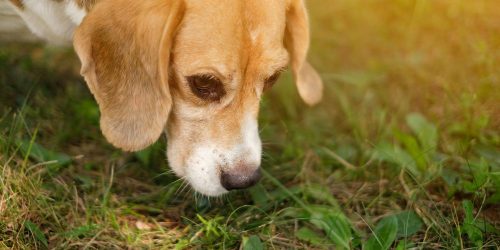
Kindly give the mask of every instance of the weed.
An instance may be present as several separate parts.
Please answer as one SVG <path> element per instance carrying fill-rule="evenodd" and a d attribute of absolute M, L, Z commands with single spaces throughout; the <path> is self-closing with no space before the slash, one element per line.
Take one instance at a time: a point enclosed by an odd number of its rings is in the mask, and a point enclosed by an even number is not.
<path fill-rule="evenodd" d="M 493 1 L 479 0 L 475 1 L 375 0 L 309 1 L 312 29 L 311 62 L 318 68 L 326 84 L 324 101 L 318 107 L 306 108 L 297 95 L 290 73 L 286 73 L 262 102 L 260 121 L 264 150 L 263 160 L 264 178 L 256 187 L 213 199 L 194 194 L 185 183 L 167 170 L 164 138 L 141 153 L 125 153 L 111 147 L 100 134 L 98 108 L 78 72 L 79 63 L 72 50 L 48 48 L 41 45 L 22 45 L 8 44 L 0 46 L 0 248 L 27 249 L 59 248 L 108 249 L 112 248 L 177 249 L 199 248 L 260 249 L 495 249 L 500 247 L 500 163 L 499 62 L 498 17 L 500 6 Z"/>

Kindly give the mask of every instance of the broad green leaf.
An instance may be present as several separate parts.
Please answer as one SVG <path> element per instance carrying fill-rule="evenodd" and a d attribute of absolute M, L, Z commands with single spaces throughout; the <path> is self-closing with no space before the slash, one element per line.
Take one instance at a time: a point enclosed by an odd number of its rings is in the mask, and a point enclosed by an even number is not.
<path fill-rule="evenodd" d="M 376 153 L 375 157 L 380 160 L 392 163 L 398 165 L 398 166 L 408 170 L 412 175 L 416 176 L 420 176 L 421 174 L 417 167 L 415 162 L 411 155 L 396 145 L 390 144 L 386 142 L 382 142 L 375 147 L 375 151 Z"/>
<path fill-rule="evenodd" d="M 312 184 L 314 185 L 309 185 L 304 187 L 303 190 L 306 195 L 310 196 L 316 200 L 326 202 L 337 210 L 339 209 L 339 206 L 337 201 L 333 195 L 332 195 L 331 191 L 320 185 L 316 185 Z"/>
<path fill-rule="evenodd" d="M 487 182 L 490 176 L 488 163 L 483 159 L 481 161 L 477 162 L 472 162 L 466 163 L 468 164 L 462 168 L 470 173 L 472 181 L 464 181 L 463 188 L 464 186 L 465 191 L 472 193 L 477 191 L 483 187 Z"/>
<path fill-rule="evenodd" d="M 37 225 L 32 222 L 28 220 L 24 222 L 24 227 L 28 229 L 35 238 L 36 240 L 40 242 L 47 248 L 48 246 L 48 242 L 44 234 Z"/>
<path fill-rule="evenodd" d="M 429 158 L 428 159 L 427 153 L 422 150 L 418 143 L 416 138 L 412 135 L 396 131 L 395 134 L 396 138 L 403 144 L 407 152 L 410 154 L 420 170 L 421 171 L 425 171 L 427 167 Z"/>
<path fill-rule="evenodd" d="M 462 202 L 462 206 L 464 210 L 465 215 L 464 222 L 465 223 L 473 223 L 473 205 L 471 201 L 469 200 L 465 200 Z"/>
<path fill-rule="evenodd" d="M 398 221 L 396 216 L 392 215 L 381 220 L 377 225 L 372 235 L 364 246 L 364 250 L 370 250 L 374 249 L 378 250 L 381 249 L 385 250 L 389 248 L 392 244 L 396 238 L 398 230 Z"/>
<path fill-rule="evenodd" d="M 249 237 L 243 237 L 243 243 L 242 241 L 243 246 L 243 250 L 260 250 L 264 249 L 263 245 L 259 237 L 255 235 L 253 235 Z"/>
<path fill-rule="evenodd" d="M 495 227 L 494 225 L 481 219 L 476 219 L 473 224 L 475 224 L 473 225 L 482 231 L 482 232 L 487 233 L 497 234 L 500 235 L 500 229 Z"/>
<path fill-rule="evenodd" d="M 284 218 L 285 217 L 296 219 L 310 219 L 311 217 L 310 213 L 301 208 L 290 207 L 285 209 L 281 212 L 281 214 Z"/>
<path fill-rule="evenodd" d="M 415 248 L 415 244 L 411 242 L 409 242 L 409 241 L 405 239 L 400 241 L 399 240 L 398 244 L 397 244 L 395 249 L 398 250 L 403 250 Z"/>
<path fill-rule="evenodd" d="M 276 189 L 271 191 L 267 191 L 262 185 L 259 184 L 249 189 L 250 193 L 255 204 L 261 209 L 265 211 L 270 209 L 274 206 L 281 201 L 291 197 L 290 193 L 291 195 L 299 195 L 302 191 L 302 187 L 298 186 L 287 187 L 286 190 L 282 189 Z"/>
<path fill-rule="evenodd" d="M 438 140 L 438 134 L 436 126 L 428 121 L 425 117 L 420 114 L 416 113 L 412 113 L 406 116 L 406 121 L 408 125 L 412 130 L 418 138 L 423 150 L 431 153 L 435 151 L 437 146 Z"/>
<path fill-rule="evenodd" d="M 286 199 L 299 194 L 302 190 L 300 186 L 293 186 L 289 187 L 286 187 L 286 189 L 281 189 L 283 188 L 276 189 L 267 193 L 270 197 L 269 199 L 273 201 L 273 203 L 279 202 Z M 272 203 L 268 204 L 271 205 Z"/>
<path fill-rule="evenodd" d="M 301 240 L 304 241 L 308 242 L 313 245 L 320 246 L 324 244 L 324 238 L 318 235 L 317 233 L 306 227 L 301 227 L 296 233 L 296 237 Z"/>
<path fill-rule="evenodd" d="M 253 202 L 256 206 L 263 207 L 268 205 L 270 203 L 268 202 L 270 198 L 266 190 L 263 185 L 259 184 L 258 184 L 253 187 L 249 189 L 248 190 L 252 198 Z"/>
<path fill-rule="evenodd" d="M 331 241 L 336 244 L 338 248 L 346 249 L 350 249 L 350 243 L 352 240 L 351 227 L 347 219 L 344 215 L 338 212 L 322 212 L 314 211 L 311 217 L 310 222 L 316 226 L 320 229 L 322 229 Z"/>
<path fill-rule="evenodd" d="M 473 205 L 471 201 L 467 200 L 466 200 L 462 202 L 462 204 L 465 214 L 464 222 L 462 227 L 464 232 L 466 233 L 468 237 L 476 246 L 477 247 L 481 247 L 483 244 L 483 234 L 482 232 L 475 224 L 473 213 Z"/>
<path fill-rule="evenodd" d="M 462 230 L 466 233 L 468 238 L 477 246 L 475 247 L 481 247 L 483 244 L 483 232 L 480 231 L 482 230 L 478 228 L 473 224 L 469 224 L 467 223 L 462 226 Z"/>
<path fill-rule="evenodd" d="M 419 231 L 422 227 L 423 223 L 419 216 L 413 211 L 404 211 L 393 216 L 395 216 L 396 217 L 398 226 L 397 236 L 400 237 L 408 237 L 414 234 Z"/>
<path fill-rule="evenodd" d="M 25 140 L 18 142 L 21 150 L 24 154 L 29 154 L 28 156 L 41 163 L 45 162 L 54 161 L 58 161 L 54 164 L 59 165 L 65 165 L 71 162 L 71 158 L 67 155 L 62 153 L 58 153 L 47 149 L 41 145 L 35 142 L 32 142 L 28 140 Z"/>

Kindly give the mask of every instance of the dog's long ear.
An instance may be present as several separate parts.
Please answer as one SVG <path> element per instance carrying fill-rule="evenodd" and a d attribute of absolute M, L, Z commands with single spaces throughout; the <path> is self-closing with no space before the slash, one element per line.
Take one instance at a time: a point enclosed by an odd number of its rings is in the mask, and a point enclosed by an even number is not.
<path fill-rule="evenodd" d="M 110 143 L 124 150 L 133 151 L 143 149 L 156 141 L 164 130 L 172 104 L 168 81 L 169 56 L 175 33 L 181 21 L 184 9 L 182 0 L 163 1 L 159 0 L 115 0 L 99 2 L 90 12 L 76 31 L 74 37 L 74 47 L 82 63 L 81 72 L 99 105 L 101 116 L 100 122 L 102 132 Z"/>
<path fill-rule="evenodd" d="M 300 96 L 309 105 L 313 105 L 317 103 L 322 99 L 323 85 L 322 81 L 319 75 L 311 65 L 306 60 L 309 44 L 310 37 L 309 32 L 309 25 L 307 13 L 304 2 L 303 0 L 291 0 L 287 10 L 287 16 L 285 36 L 285 45 L 291 56 L 291 64 L 293 73 Z"/>

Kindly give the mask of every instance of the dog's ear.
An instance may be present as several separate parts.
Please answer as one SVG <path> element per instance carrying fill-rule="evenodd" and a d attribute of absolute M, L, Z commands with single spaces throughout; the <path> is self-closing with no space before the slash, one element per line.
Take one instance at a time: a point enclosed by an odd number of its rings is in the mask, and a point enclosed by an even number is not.
<path fill-rule="evenodd" d="M 143 149 L 156 141 L 162 133 L 166 124 L 172 104 L 168 81 L 169 56 L 175 33 L 181 21 L 184 9 L 183 0 L 164 1 L 156 0 L 114 0 L 99 2 L 84 19 L 74 34 L 74 47 L 82 63 L 81 73 L 98 103 L 101 114 L 100 123 L 102 132 L 110 143 L 124 150 L 135 151 Z"/>
<path fill-rule="evenodd" d="M 285 41 L 285 45 L 291 57 L 291 64 L 293 73 L 300 96 L 309 105 L 313 105 L 322 100 L 323 84 L 319 75 L 312 66 L 308 63 L 306 59 L 309 46 L 310 35 L 309 34 L 309 23 L 304 1 L 302 0 L 291 0 L 287 10 L 286 20 Z"/>

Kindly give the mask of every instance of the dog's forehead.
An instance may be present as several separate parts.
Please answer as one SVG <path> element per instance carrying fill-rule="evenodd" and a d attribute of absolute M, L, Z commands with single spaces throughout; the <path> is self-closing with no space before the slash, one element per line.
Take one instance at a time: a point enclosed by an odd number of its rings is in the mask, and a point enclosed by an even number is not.
<path fill-rule="evenodd" d="M 176 44 L 174 50 L 174 57 L 176 65 L 181 65 L 182 74 L 190 74 L 195 73 L 204 67 L 216 67 L 220 73 L 230 75 L 240 67 L 244 67 L 247 62 L 258 57 L 263 58 L 276 56 L 266 56 L 266 54 L 272 54 L 283 47 L 283 38 L 285 26 L 285 19 L 286 7 L 285 0 L 254 0 L 250 1 L 236 0 L 187 0 L 186 5 L 186 11 L 181 28 L 176 37 Z"/>
<path fill-rule="evenodd" d="M 245 6 L 243 10 L 244 14 L 245 25 L 244 26 L 246 30 L 250 34 L 250 38 L 253 43 L 269 43 L 282 42 L 284 27 L 285 29 L 285 10 L 286 8 L 285 1 L 259 0 L 254 0 L 252 1 L 243 1 Z"/>

